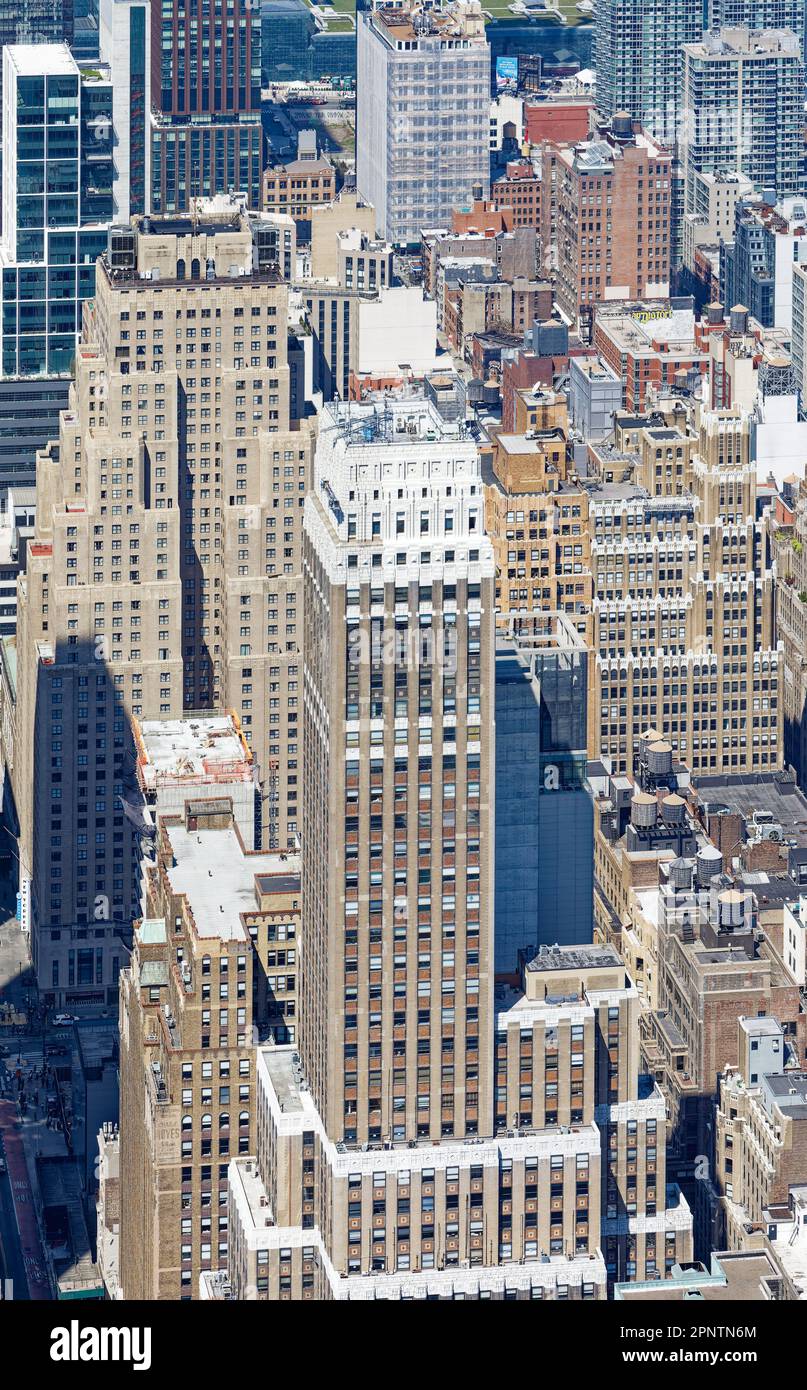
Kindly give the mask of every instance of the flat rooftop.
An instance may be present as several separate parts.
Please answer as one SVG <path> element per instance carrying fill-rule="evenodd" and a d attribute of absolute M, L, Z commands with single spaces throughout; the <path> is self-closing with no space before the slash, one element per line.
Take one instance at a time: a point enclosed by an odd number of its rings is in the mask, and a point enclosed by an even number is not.
<path fill-rule="evenodd" d="M 703 357 L 707 353 L 695 351 L 695 314 L 689 309 L 671 309 L 661 301 L 653 304 L 614 307 L 607 303 L 597 306 L 595 322 L 623 351 L 638 354 L 655 352 L 659 350 L 685 352 L 693 358 Z"/>
<path fill-rule="evenodd" d="M 574 370 L 594 381 L 621 382 L 619 378 L 610 366 L 597 357 L 570 357 L 570 371 Z"/>
<path fill-rule="evenodd" d="M 257 874 L 259 892 L 264 895 L 275 894 L 292 894 L 301 892 L 301 874 L 292 872 L 282 873 L 271 875 Z"/>
<path fill-rule="evenodd" d="M 141 757 L 140 766 L 144 784 L 151 790 L 163 783 L 186 779 L 243 780 L 252 777 L 252 760 L 232 715 L 226 713 L 221 715 L 202 715 L 176 719 L 135 721 L 135 735 Z"/>
<path fill-rule="evenodd" d="M 233 940 L 244 938 L 245 934 L 239 915 L 256 909 L 255 876 L 287 872 L 296 865 L 293 857 L 276 853 L 257 853 L 245 854 L 233 829 L 203 829 L 189 831 L 183 826 L 171 825 L 169 835 L 175 862 L 167 870 L 172 889 L 177 893 L 185 894 L 193 914 L 199 935 Z"/>
<path fill-rule="evenodd" d="M 204 205 L 200 203 L 197 217 L 170 216 L 150 215 L 148 223 L 148 230 L 144 227 L 142 218 L 135 224 L 140 235 L 168 235 L 181 237 L 188 236 L 225 234 L 250 230 L 242 222 L 242 210 L 238 205 L 234 205 L 223 214 L 219 213 L 205 212 Z"/>
<path fill-rule="evenodd" d="M 781 1027 L 776 1018 L 766 1017 L 748 1017 L 740 1020 L 744 1027 L 746 1032 L 757 1037 L 763 1036 L 774 1037 L 781 1037 Z"/>
<path fill-rule="evenodd" d="M 285 1113 L 302 1112 L 304 1107 L 300 1095 L 300 1071 L 293 1059 L 296 1054 L 291 1050 L 280 1050 L 272 1048 L 263 1048 L 263 1054 L 281 1109 Z"/>
<path fill-rule="evenodd" d="M 116 1060 L 118 1055 L 119 1026 L 117 1016 L 107 1019 L 93 1019 L 81 1020 L 75 1027 L 81 1061 L 85 1071 L 97 1069 L 106 1062 Z"/>
<path fill-rule="evenodd" d="M 590 479 L 582 477 L 579 484 L 588 493 L 592 507 L 598 503 L 613 502 L 646 502 L 650 500 L 644 488 L 632 481 L 603 482 L 596 478 Z M 634 459 L 635 455 L 614 451 L 613 455 L 605 455 L 619 459 Z M 595 446 L 599 452 L 602 446 Z"/>
<path fill-rule="evenodd" d="M 706 1301 L 726 1302 L 741 1301 L 766 1301 L 768 1297 L 762 1287 L 762 1280 L 779 1278 L 779 1273 L 772 1259 L 764 1252 L 721 1253 L 713 1254 L 711 1272 L 700 1266 L 674 1267 L 671 1278 L 652 1282 L 617 1286 L 617 1301 L 688 1301 L 695 1296 Z"/>
<path fill-rule="evenodd" d="M 800 846 L 807 847 L 807 799 L 793 780 L 779 773 L 772 772 L 746 775 L 707 777 L 694 777 L 693 783 L 699 802 L 706 812 L 713 815 L 722 811 L 742 814 L 747 819 L 751 819 L 755 811 L 765 811 L 771 814 L 775 823 L 781 825 L 788 839 L 797 839 Z"/>
<path fill-rule="evenodd" d="M 802 1110 L 807 1102 L 807 1073 L 789 1071 L 783 1074 L 766 1074 L 763 1079 L 765 1088 L 780 1108 L 789 1111 L 793 1109 Z"/>
<path fill-rule="evenodd" d="M 402 398 L 387 399 L 383 406 L 370 402 L 330 401 L 324 406 L 320 419 L 320 435 L 327 431 L 336 430 L 344 437 L 349 448 L 371 446 L 377 449 L 379 443 L 391 443 L 409 447 L 413 444 L 463 440 L 476 447 L 464 421 L 458 420 L 447 421 L 441 414 L 433 401 L 424 391 Z"/>
<path fill-rule="evenodd" d="M 497 434 L 497 440 L 500 446 L 508 453 L 518 455 L 543 455 L 547 443 L 558 442 L 565 443 L 566 437 L 562 429 L 556 427 L 545 430 L 519 434 L 503 433 Z"/>
<path fill-rule="evenodd" d="M 799 54 L 799 44 L 797 36 L 792 30 L 785 28 L 758 30 L 751 30 L 746 26 L 722 27 L 718 33 L 707 33 L 702 40 L 682 45 L 683 50 L 694 57 L 707 60 L 718 59 L 732 59 L 738 55 L 761 59 L 772 54 L 791 56 L 797 58 Z"/>
<path fill-rule="evenodd" d="M 53 1262 L 60 1298 L 73 1298 L 99 1291 L 102 1286 L 102 1277 L 93 1256 L 83 1209 L 81 1183 L 78 1168 L 73 1159 L 39 1157 L 36 1161 L 36 1172 L 47 1226 L 49 1210 L 56 1216 L 56 1227 L 64 1230 L 65 1242 L 53 1252 Z"/>
<path fill-rule="evenodd" d="M 588 651 L 585 641 L 571 623 L 565 613 L 544 611 L 530 615 L 530 624 L 520 628 L 513 622 L 508 628 L 498 627 L 496 633 L 496 658 L 517 657 L 523 669 L 533 665 L 533 659 L 547 653 L 584 653 Z M 509 670 L 504 662 L 496 668 L 496 680 L 517 682 L 520 678 L 516 669 Z"/>
<path fill-rule="evenodd" d="M 539 952 L 527 965 L 526 969 L 530 972 L 620 967 L 624 968 L 624 964 L 615 949 L 609 945 L 605 946 L 589 945 L 562 946 L 558 945 L 542 947 Z"/>
<path fill-rule="evenodd" d="M 36 44 L 15 44 L 7 46 L 4 51 L 16 72 L 23 76 L 56 75 L 79 76 L 79 70 L 66 44 L 52 43 Z"/>
<path fill-rule="evenodd" d="M 807 1298 L 807 1227 L 802 1223 L 794 1226 L 792 1221 L 785 1221 L 781 1225 L 777 1223 L 775 1238 L 771 1240 L 772 1251 L 796 1289 L 801 1300 Z M 797 1223 L 803 1215 L 802 1209 L 797 1205 L 795 1214 Z"/>

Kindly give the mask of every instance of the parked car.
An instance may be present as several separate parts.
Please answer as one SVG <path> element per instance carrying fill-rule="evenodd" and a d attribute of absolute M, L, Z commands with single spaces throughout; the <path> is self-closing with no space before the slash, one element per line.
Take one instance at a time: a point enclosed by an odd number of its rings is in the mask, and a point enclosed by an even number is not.
<path fill-rule="evenodd" d="M 62 1027 L 69 1026 L 74 1022 L 78 1021 L 77 1017 L 67 1014 L 56 1014 L 52 1021 L 52 1025 L 56 1027 Z"/>

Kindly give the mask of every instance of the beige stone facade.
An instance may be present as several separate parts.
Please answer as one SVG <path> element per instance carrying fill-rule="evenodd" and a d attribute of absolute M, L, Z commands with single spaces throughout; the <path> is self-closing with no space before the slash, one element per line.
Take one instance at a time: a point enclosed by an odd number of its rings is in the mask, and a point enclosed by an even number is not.
<path fill-rule="evenodd" d="M 306 799 L 300 1050 L 262 1049 L 258 1063 L 261 1091 L 255 1157 L 232 1166 L 230 1296 L 267 1298 L 446 1297 L 598 1298 L 620 1274 L 657 1276 L 692 1251 L 687 1203 L 665 1201 L 663 1101 L 638 1080 L 637 994 L 612 948 L 563 948 L 511 963 L 520 988 L 495 992 L 492 981 L 493 557 L 481 530 L 483 500 L 476 446 L 459 425 L 447 426 L 424 400 L 394 402 L 383 423 L 365 410 L 366 433 L 336 405 L 326 410 L 320 429 L 315 487 L 306 510 Z"/>
<path fill-rule="evenodd" d="M 613 772 L 632 772 L 644 728 L 662 728 L 676 755 L 697 773 L 768 771 L 783 765 L 783 656 L 775 644 L 773 604 L 774 578 L 764 528 L 756 519 L 756 473 L 750 458 L 750 420 L 738 410 L 681 413 L 681 409 L 618 421 L 614 444 L 591 451 L 596 476 L 582 479 L 574 470 L 562 414 L 548 408 L 539 428 L 522 435 L 493 433 L 485 470 L 486 526 L 496 557 L 496 608 L 509 614 L 553 607 L 567 612 L 590 645 L 589 755 L 606 757 Z"/>
<path fill-rule="evenodd" d="M 116 233 L 98 267 L 96 298 L 86 306 L 69 410 L 61 416 L 60 439 L 38 462 L 37 528 L 19 598 L 17 753 L 13 784 L 20 820 L 24 896 L 40 983 L 58 1003 L 111 1000 L 138 906 L 138 793 L 129 718 L 177 718 L 184 710 L 234 708 L 264 788 L 259 830 L 267 849 L 293 848 L 297 840 L 302 673 L 301 548 L 303 499 L 309 483 L 312 437 L 307 423 L 290 419 L 287 350 L 287 287 L 277 272 L 277 228 L 226 197 L 201 204 L 188 219 L 143 222 Z M 77 746 L 79 763 L 63 754 Z"/>
<path fill-rule="evenodd" d="M 200 1273 L 226 1267 L 228 1252 L 226 1175 L 229 1159 L 254 1150 L 256 1040 L 268 1036 L 294 1040 L 301 889 L 297 858 L 244 850 L 229 801 L 187 802 L 184 816 L 161 819 L 154 862 L 145 869 L 145 916 L 136 927 L 131 962 L 120 978 L 121 1089 L 120 1181 L 126 1197 L 120 1220 L 120 1283 L 125 1299 L 180 1299 L 196 1296 Z M 285 961 L 278 973 L 279 952 Z"/>

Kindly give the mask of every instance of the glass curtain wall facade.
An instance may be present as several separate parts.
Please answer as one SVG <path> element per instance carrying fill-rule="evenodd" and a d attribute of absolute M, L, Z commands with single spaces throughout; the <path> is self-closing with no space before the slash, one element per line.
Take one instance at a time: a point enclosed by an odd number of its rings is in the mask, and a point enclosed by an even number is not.
<path fill-rule="evenodd" d="M 65 45 L 11 46 L 4 51 L 3 147 L 7 155 L 3 175 L 3 237 L 0 246 L 2 273 L 2 377 L 56 375 L 69 372 L 74 355 L 82 301 L 94 293 L 96 259 L 105 248 L 112 209 L 112 170 L 111 81 L 91 78 L 85 81 Z"/>

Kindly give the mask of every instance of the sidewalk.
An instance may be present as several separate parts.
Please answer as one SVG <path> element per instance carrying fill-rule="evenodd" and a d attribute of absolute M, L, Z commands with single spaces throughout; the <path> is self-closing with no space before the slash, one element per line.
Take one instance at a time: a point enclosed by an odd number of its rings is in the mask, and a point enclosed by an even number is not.
<path fill-rule="evenodd" d="M 37 1220 L 26 1152 L 21 1133 L 16 1127 L 16 1104 L 6 1099 L 0 1101 L 0 1130 L 2 1130 L 4 1151 L 7 1165 L 22 1258 L 31 1300 L 50 1300 L 52 1296 Z"/>
<path fill-rule="evenodd" d="M 27 940 L 16 918 L 16 898 L 8 872 L 0 874 L 0 1001 L 14 1005 L 19 1010 L 24 1011 L 27 1000 L 35 988 L 35 981 L 31 967 Z"/>

